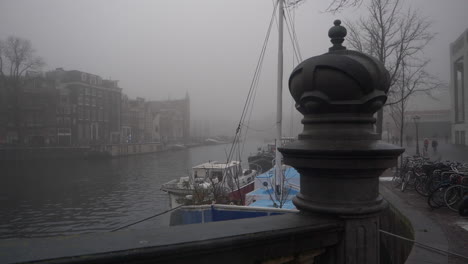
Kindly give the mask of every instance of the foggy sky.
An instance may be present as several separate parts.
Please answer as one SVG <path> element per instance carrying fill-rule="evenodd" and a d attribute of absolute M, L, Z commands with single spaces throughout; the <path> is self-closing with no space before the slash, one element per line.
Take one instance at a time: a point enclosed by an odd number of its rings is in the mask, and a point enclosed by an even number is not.
<path fill-rule="evenodd" d="M 133 98 L 137 96 L 152 100 L 176 99 L 184 97 L 187 91 L 191 96 L 192 119 L 222 119 L 237 120 L 240 116 L 253 74 L 273 8 L 273 0 L 186 0 L 158 1 L 88 0 L 84 1 L 60 0 L 1 0 L 0 5 L 0 38 L 4 39 L 10 35 L 30 39 L 38 54 L 48 63 L 43 70 L 51 70 L 60 67 L 70 70 L 79 70 L 118 80 L 123 92 Z M 468 26 L 468 0 L 406 0 L 434 22 L 432 30 L 438 34 L 426 50 L 426 57 L 433 59 L 428 71 L 449 82 L 449 46 Z M 364 8 L 351 8 L 334 15 L 323 12 L 331 0 L 308 0 L 295 10 L 296 28 L 303 59 L 327 52 L 330 45 L 327 33 L 334 19 L 352 20 L 360 16 Z M 264 116 L 274 116 L 276 91 L 276 60 L 277 32 L 271 35 L 260 83 L 253 118 L 260 119 Z M 284 113 L 289 116 L 291 102 L 286 82 L 293 67 L 290 39 L 285 34 L 285 60 Z M 422 99 L 413 107 L 420 111 L 429 108 L 449 108 L 447 99 L 428 105 L 426 99 Z"/>

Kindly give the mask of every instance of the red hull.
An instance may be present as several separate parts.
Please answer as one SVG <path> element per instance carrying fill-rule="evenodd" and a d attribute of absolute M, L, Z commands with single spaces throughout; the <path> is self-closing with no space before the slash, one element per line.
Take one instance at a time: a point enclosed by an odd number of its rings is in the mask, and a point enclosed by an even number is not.
<path fill-rule="evenodd" d="M 254 181 L 251 182 L 241 187 L 241 188 L 230 193 L 229 194 L 229 199 L 232 201 L 242 201 L 243 204 L 241 205 L 245 205 L 245 198 L 246 194 L 254 190 Z"/>

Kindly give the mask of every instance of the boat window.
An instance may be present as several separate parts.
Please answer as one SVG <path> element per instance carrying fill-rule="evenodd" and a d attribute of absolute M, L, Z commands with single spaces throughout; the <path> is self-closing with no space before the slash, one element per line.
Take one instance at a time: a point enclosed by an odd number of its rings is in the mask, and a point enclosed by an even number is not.
<path fill-rule="evenodd" d="M 220 183 L 222 180 L 223 173 L 220 171 L 212 171 L 211 174 L 211 179 L 217 179 Z"/>

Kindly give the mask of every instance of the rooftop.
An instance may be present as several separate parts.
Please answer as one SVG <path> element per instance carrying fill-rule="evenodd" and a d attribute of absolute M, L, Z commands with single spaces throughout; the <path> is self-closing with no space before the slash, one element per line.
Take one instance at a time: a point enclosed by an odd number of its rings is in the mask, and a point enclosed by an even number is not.
<path fill-rule="evenodd" d="M 193 167 L 193 169 L 224 169 L 227 167 L 233 167 L 238 165 L 241 163 L 238 161 L 232 161 L 228 163 L 221 163 L 217 161 L 210 161 Z"/>

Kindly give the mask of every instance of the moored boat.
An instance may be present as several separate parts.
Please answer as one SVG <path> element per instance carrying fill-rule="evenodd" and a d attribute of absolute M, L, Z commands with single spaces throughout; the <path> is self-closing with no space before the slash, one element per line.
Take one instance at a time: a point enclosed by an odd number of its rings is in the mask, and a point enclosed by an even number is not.
<path fill-rule="evenodd" d="M 270 170 L 273 166 L 275 162 L 275 157 L 276 143 L 270 143 L 263 147 L 258 147 L 257 153 L 253 154 L 248 157 L 249 168 L 251 169 L 258 170 L 259 174 L 265 173 Z M 281 137 L 281 146 L 283 146 L 287 143 L 295 141 L 295 137 Z"/>
<path fill-rule="evenodd" d="M 169 194 L 170 206 L 172 208 L 182 205 L 193 204 L 206 204 L 214 202 L 224 204 L 230 203 L 237 204 L 244 204 L 245 198 L 245 194 L 254 190 L 254 179 L 257 174 L 257 170 L 243 170 L 239 161 L 231 161 L 227 163 L 222 163 L 215 161 L 210 161 L 196 166 L 192 168 L 192 172 L 189 176 L 181 177 L 168 182 L 162 185 L 161 190 L 165 191 Z"/>
<path fill-rule="evenodd" d="M 267 149 L 262 148 L 258 148 L 257 153 L 253 154 L 248 157 L 249 168 L 252 169 L 259 170 L 257 171 L 261 174 L 266 172 L 272 168 L 274 163 L 275 155 L 274 150 L 275 152 L 275 145 L 273 144 L 268 144 L 266 148 Z"/>

